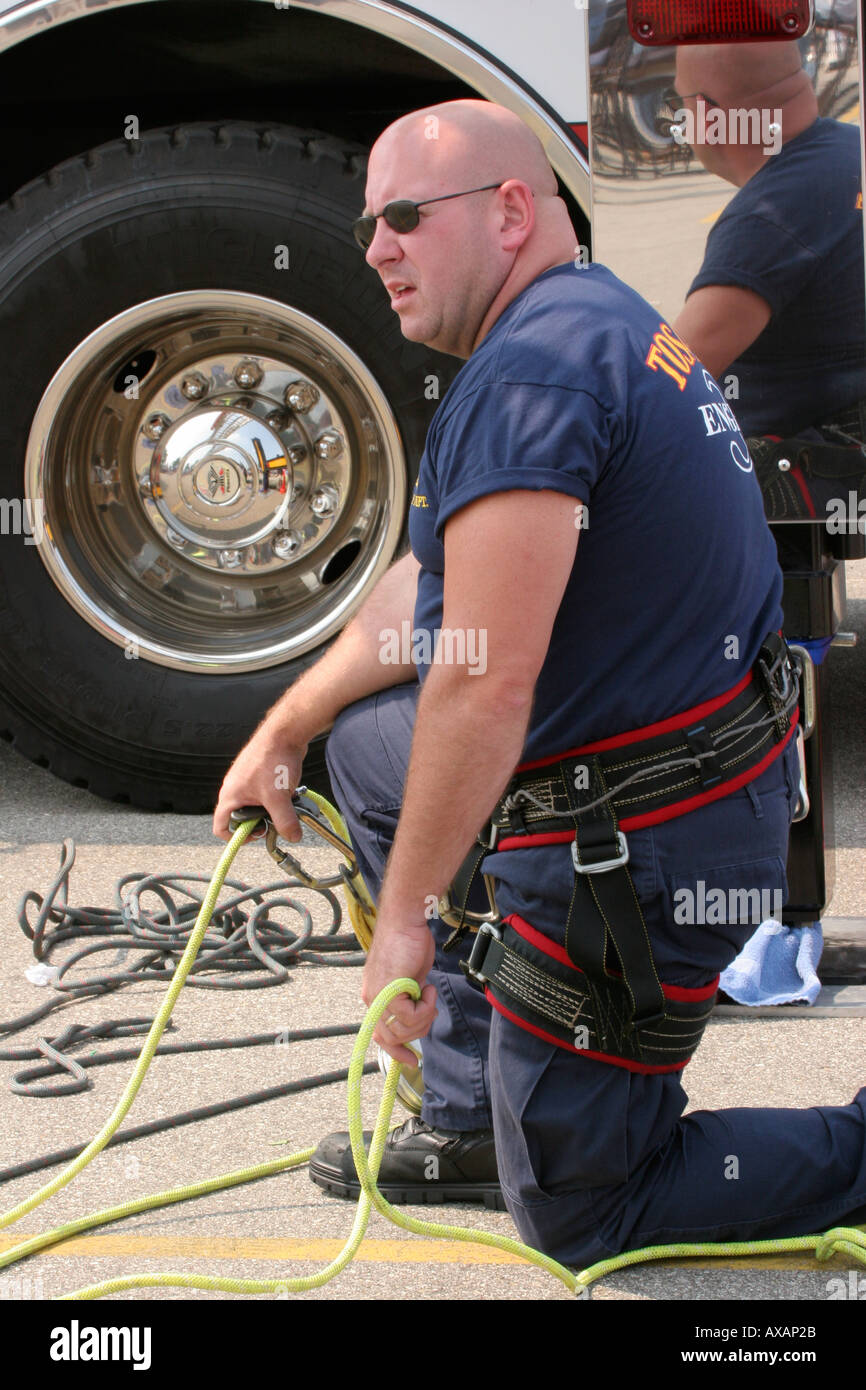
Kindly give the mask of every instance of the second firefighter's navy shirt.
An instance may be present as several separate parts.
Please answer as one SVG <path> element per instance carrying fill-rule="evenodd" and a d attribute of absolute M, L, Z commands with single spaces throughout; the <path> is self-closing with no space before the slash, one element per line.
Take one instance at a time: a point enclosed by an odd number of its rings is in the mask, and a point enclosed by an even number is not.
<path fill-rule="evenodd" d="M 833 421 L 834 415 L 866 396 L 866 309 L 864 305 L 863 229 L 859 127 L 822 117 L 780 149 L 739 189 L 709 233 L 703 264 L 688 293 L 708 285 L 737 286 L 754 291 L 768 303 L 773 315 L 763 332 L 721 376 L 736 375 L 738 395 L 731 403 L 745 434 L 793 435 Z"/>

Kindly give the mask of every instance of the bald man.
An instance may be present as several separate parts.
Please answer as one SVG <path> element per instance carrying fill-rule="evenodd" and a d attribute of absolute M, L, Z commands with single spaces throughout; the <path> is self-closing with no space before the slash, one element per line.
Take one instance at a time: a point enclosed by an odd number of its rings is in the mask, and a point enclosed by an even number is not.
<path fill-rule="evenodd" d="M 745 435 L 810 435 L 817 439 L 820 426 L 837 424 L 862 441 L 866 424 L 866 326 L 859 132 L 855 124 L 819 118 L 816 97 L 795 42 L 680 47 L 677 53 L 676 88 L 694 153 L 706 168 L 739 188 L 710 231 L 704 261 L 674 327 L 719 381 L 735 378 L 727 393 Z"/>
<path fill-rule="evenodd" d="M 374 1035 L 392 1057 L 413 1064 L 410 1041 L 423 1039 L 424 1110 L 389 1133 L 378 1179 L 390 1201 L 505 1201 L 524 1240 L 571 1265 L 658 1241 L 803 1233 L 840 1220 L 866 1198 L 866 1095 L 839 1109 L 681 1114 L 687 1099 L 679 1079 L 711 1007 L 718 976 L 755 929 L 741 905 L 714 917 L 704 911 L 707 886 L 717 896 L 783 890 L 787 837 L 798 777 L 793 725 L 796 693 L 779 636 L 781 577 L 744 443 L 713 379 L 653 309 L 600 265 L 585 266 L 540 143 L 509 111 L 480 101 L 455 101 L 410 114 L 388 128 L 373 147 L 357 237 L 407 336 L 465 359 L 432 420 L 409 512 L 410 553 L 394 565 L 330 651 L 286 693 L 228 773 L 213 822 L 223 839 L 232 807 L 261 801 L 288 839 L 300 837 L 287 792 L 274 790 L 274 768 L 288 762 L 297 778 L 309 739 L 334 720 L 327 751 L 331 780 L 379 912 L 361 989 L 366 1004 L 398 976 L 417 980 L 421 997 L 396 996 Z M 495 884 L 500 923 L 457 943 L 431 910 L 469 854 Z M 360 1190 L 345 1132 L 322 1140 L 309 1169 L 319 1186 L 344 1197 Z M 703 425 L 709 413 L 725 425 L 710 438 Z M 692 905 L 684 920 L 674 905 L 683 892 Z"/>

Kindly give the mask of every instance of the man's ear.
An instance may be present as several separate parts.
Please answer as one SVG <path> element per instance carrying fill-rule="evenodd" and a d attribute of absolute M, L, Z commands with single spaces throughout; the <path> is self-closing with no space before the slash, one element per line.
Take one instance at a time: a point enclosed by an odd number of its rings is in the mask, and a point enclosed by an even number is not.
<path fill-rule="evenodd" d="M 503 196 L 502 246 L 504 250 L 513 251 L 519 250 L 531 233 L 535 224 L 535 207 L 533 193 L 526 183 L 518 179 L 510 179 L 504 182 L 500 190 Z"/>

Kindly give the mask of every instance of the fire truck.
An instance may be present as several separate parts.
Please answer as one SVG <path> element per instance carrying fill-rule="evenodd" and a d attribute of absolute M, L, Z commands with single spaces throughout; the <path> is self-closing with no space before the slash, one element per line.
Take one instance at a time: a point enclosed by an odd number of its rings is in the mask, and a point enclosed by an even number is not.
<path fill-rule="evenodd" d="M 404 111 L 467 95 L 511 107 L 541 139 L 576 227 L 576 254 L 601 259 L 673 319 L 697 268 L 708 224 L 732 191 L 707 174 L 664 117 L 685 5 L 642 0 L 432 0 L 412 5 L 374 0 L 0 0 L 0 89 L 5 133 L 0 216 L 0 317 L 4 350 L 0 386 L 0 733 L 29 759 L 99 796 L 156 810 L 206 811 L 232 758 L 270 704 L 323 652 L 406 545 L 407 506 L 429 423 L 460 363 L 405 340 L 378 279 L 354 245 L 350 225 L 364 206 L 365 156 L 379 132 Z M 863 553 L 860 534 L 831 536 L 822 525 L 786 530 L 786 633 L 816 659 L 807 663 L 802 833 L 810 846 L 790 887 L 812 919 L 826 900 L 820 646 L 838 640 L 844 612 L 844 559 Z M 857 0 L 798 0 L 780 7 L 769 0 L 740 14 L 720 37 L 787 37 L 798 42 L 823 115 L 857 122 L 861 97 Z M 320 743 L 304 771 L 313 785 L 323 766 Z"/>

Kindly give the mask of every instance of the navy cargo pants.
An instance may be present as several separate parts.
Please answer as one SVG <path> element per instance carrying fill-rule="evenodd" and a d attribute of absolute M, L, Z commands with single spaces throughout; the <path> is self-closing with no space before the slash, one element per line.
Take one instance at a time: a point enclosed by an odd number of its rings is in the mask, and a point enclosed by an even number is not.
<path fill-rule="evenodd" d="M 457 953 L 441 953 L 448 929 L 433 920 L 438 952 L 430 980 L 438 990 L 438 1018 L 423 1044 L 424 1119 L 434 1127 L 462 1130 L 493 1126 L 500 1179 L 510 1213 L 524 1241 L 568 1265 L 583 1266 L 624 1250 L 682 1241 L 727 1241 L 791 1236 L 866 1221 L 866 1085 L 850 1105 L 802 1109 L 739 1108 L 682 1115 L 687 1099 L 679 1073 L 639 1074 L 546 1043 L 497 1014 L 457 968 Z M 688 922 L 688 903 L 703 904 L 713 889 L 727 890 L 734 904 L 744 889 L 784 894 L 787 842 L 796 784 L 796 754 L 792 744 L 751 786 L 663 825 L 628 833 L 631 871 L 663 982 L 700 988 L 729 964 L 756 927 L 754 921 Z M 327 745 L 327 761 L 336 798 L 346 819 L 366 884 L 376 897 L 399 817 L 419 689 L 413 681 L 349 705 L 336 720 Z M 495 877 L 499 913 L 515 912 L 561 945 L 573 878 L 568 844 L 495 853 L 483 865 Z M 779 1065 L 797 1069 L 795 1057 L 780 1057 Z"/>

